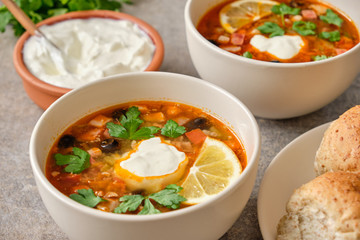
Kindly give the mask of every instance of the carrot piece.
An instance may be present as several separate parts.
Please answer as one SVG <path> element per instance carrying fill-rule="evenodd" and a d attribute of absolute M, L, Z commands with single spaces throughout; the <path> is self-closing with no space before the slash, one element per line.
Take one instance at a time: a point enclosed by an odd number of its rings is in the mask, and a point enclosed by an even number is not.
<path fill-rule="evenodd" d="M 169 106 L 166 110 L 166 112 L 169 117 L 173 117 L 177 115 L 181 112 L 181 109 L 177 106 Z"/>
<path fill-rule="evenodd" d="M 143 115 L 143 119 L 146 121 L 153 122 L 164 122 L 166 119 L 163 113 L 161 112 L 154 112 L 156 113 L 151 113 Z"/>
<path fill-rule="evenodd" d="M 202 144 L 205 140 L 207 137 L 207 135 L 200 129 L 195 129 L 189 132 L 185 133 L 186 136 L 192 143 L 197 144 Z"/>

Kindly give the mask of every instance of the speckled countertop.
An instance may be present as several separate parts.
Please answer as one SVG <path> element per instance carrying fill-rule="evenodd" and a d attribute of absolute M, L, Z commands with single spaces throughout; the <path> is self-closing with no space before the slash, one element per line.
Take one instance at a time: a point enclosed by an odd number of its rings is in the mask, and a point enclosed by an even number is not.
<path fill-rule="evenodd" d="M 52 219 L 43 205 L 36 187 L 29 160 L 28 147 L 32 130 L 43 111 L 29 99 L 23 88 L 21 79 L 15 71 L 12 61 L 12 51 L 17 40 L 13 35 L 12 29 L 8 28 L 6 32 L 0 35 L 0 240 L 18 240 L 22 239 L 31 240 L 60 240 L 68 239 Z M 265 171 L 268 166 L 277 153 L 296 137 L 313 128 L 322 124 L 333 120 L 349 108 L 360 103 L 360 74 L 348 90 L 334 101 L 325 107 L 311 114 L 302 117 L 285 120 L 273 120 L 257 119 L 262 135 L 262 147 L 257 179 L 251 196 L 242 214 L 229 231 L 220 240 L 251 239 L 262 239 L 257 217 L 257 197 L 260 184 Z M 165 58 L 160 71 L 179 73 L 199 77 L 191 61 L 186 44 L 183 12 L 186 0 L 134 0 L 135 4 L 131 6 L 124 6 L 123 11 L 136 16 L 146 21 L 155 27 L 163 38 L 165 45 Z"/>

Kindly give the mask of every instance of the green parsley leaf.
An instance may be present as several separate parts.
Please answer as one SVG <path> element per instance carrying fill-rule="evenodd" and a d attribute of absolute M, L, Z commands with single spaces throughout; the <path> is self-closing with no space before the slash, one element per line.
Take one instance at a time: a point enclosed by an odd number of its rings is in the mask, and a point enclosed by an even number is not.
<path fill-rule="evenodd" d="M 105 125 L 109 129 L 109 133 L 111 136 L 126 139 L 137 140 L 144 139 L 148 139 L 154 137 L 153 133 L 154 134 L 158 132 L 160 128 L 154 126 L 138 128 L 144 121 L 139 118 L 140 112 L 137 107 L 134 106 L 129 108 L 125 115 L 120 120 L 121 125 L 110 122 Z"/>
<path fill-rule="evenodd" d="M 155 208 L 149 199 L 145 199 L 144 207 L 143 208 L 138 214 L 139 215 L 144 215 L 157 214 L 162 213 L 157 209 Z"/>
<path fill-rule="evenodd" d="M 172 120 L 168 120 L 164 126 L 161 130 L 161 134 L 168 137 L 173 138 L 179 137 L 180 136 L 186 132 L 185 127 L 181 126 L 178 125 L 177 122 L 176 122 Z"/>
<path fill-rule="evenodd" d="M 137 131 L 132 134 L 129 139 L 136 140 L 147 139 L 155 137 L 154 134 L 158 132 L 160 129 L 159 127 L 151 126 L 147 127 L 145 127 L 141 128 Z"/>
<path fill-rule="evenodd" d="M 282 3 L 278 5 L 274 5 L 271 10 L 274 13 L 281 16 L 282 21 L 283 25 L 285 25 L 284 16 L 288 14 L 289 15 L 298 15 L 300 13 L 301 9 L 299 8 L 293 8 L 289 6 L 284 3 Z"/>
<path fill-rule="evenodd" d="M 315 30 L 317 28 L 315 23 L 311 22 L 299 21 L 295 21 L 293 24 L 292 29 L 294 30 L 301 35 L 306 36 L 311 35 L 315 35 L 316 33 L 316 32 L 312 30 Z"/>
<path fill-rule="evenodd" d="M 13 21 L 15 22 L 14 24 L 12 20 L 11 23 L 13 27 L 14 35 L 17 36 L 21 36 L 25 31 L 25 30 L 20 23 L 15 20 Z"/>
<path fill-rule="evenodd" d="M 52 0 L 43 0 L 43 3 L 48 7 L 53 7 L 54 5 L 54 1 Z"/>
<path fill-rule="evenodd" d="M 253 56 L 252 55 L 249 51 L 245 51 L 247 52 L 244 52 L 243 57 L 250 58 L 251 60 Z"/>
<path fill-rule="evenodd" d="M 2 5 L 0 9 L 0 32 L 5 32 L 6 26 L 7 25 L 9 24 L 11 19 L 13 18 L 11 13 L 6 10 L 5 11 L 5 7 L 4 9 Z"/>
<path fill-rule="evenodd" d="M 70 0 L 68 3 L 69 10 L 72 11 L 76 11 L 89 10 L 96 9 L 96 5 L 94 1 L 84 0 Z"/>
<path fill-rule="evenodd" d="M 280 36 L 284 35 L 285 31 L 277 24 L 272 22 L 266 22 L 261 26 L 260 26 L 257 28 L 261 33 L 266 34 L 270 34 L 269 38 L 270 37 Z"/>
<path fill-rule="evenodd" d="M 169 185 L 164 189 L 156 193 L 150 194 L 149 198 L 154 200 L 158 203 L 168 208 L 173 209 L 177 209 L 180 207 L 180 203 L 187 200 L 187 199 L 177 193 L 181 191 L 183 188 L 174 184 L 170 184 L 172 185 Z"/>
<path fill-rule="evenodd" d="M 123 202 L 113 211 L 116 213 L 124 213 L 128 211 L 135 211 L 140 205 L 145 198 L 141 195 L 126 195 L 122 197 L 119 200 Z"/>
<path fill-rule="evenodd" d="M 332 24 L 336 25 L 340 27 L 342 25 L 343 19 L 342 19 L 335 13 L 330 9 L 327 9 L 326 11 L 326 15 L 324 16 L 320 16 L 320 20 L 324 21 L 325 23 Z"/>
<path fill-rule="evenodd" d="M 134 3 L 130 0 L 121 0 L 121 2 L 132 5 Z"/>
<path fill-rule="evenodd" d="M 341 38 L 340 32 L 337 29 L 336 31 L 328 32 L 321 32 L 319 36 L 321 38 L 326 39 L 332 42 L 335 42 L 340 40 Z"/>
<path fill-rule="evenodd" d="M 282 3 L 278 5 L 274 5 L 271 10 L 274 13 L 280 15 L 287 15 L 285 14 L 294 15 L 298 15 L 300 13 L 301 9 L 299 8 L 293 8 L 289 6 L 284 3 Z"/>
<path fill-rule="evenodd" d="M 122 4 L 120 2 L 116 1 L 101 0 L 97 0 L 98 4 L 97 9 L 102 9 L 115 10 L 121 8 Z"/>
<path fill-rule="evenodd" d="M 22 9 L 26 12 L 31 11 L 35 11 L 41 8 L 42 4 L 42 0 L 28 0 L 26 1 L 22 0 L 21 2 L 20 0 L 20 5 Z"/>
<path fill-rule="evenodd" d="M 143 122 L 144 121 L 139 118 L 140 112 L 137 107 L 133 107 L 130 107 L 126 113 L 126 116 L 122 116 L 122 118 L 120 122 L 127 130 L 130 138 L 131 135 L 135 133 L 135 132 Z"/>
<path fill-rule="evenodd" d="M 101 202 L 106 200 L 103 199 L 98 196 L 95 195 L 92 189 L 79 189 L 77 194 L 71 194 L 69 197 L 77 202 L 89 207 L 94 207 Z"/>
<path fill-rule="evenodd" d="M 126 139 L 130 138 L 129 137 L 129 135 L 127 131 L 122 125 L 116 124 L 112 122 L 108 122 L 106 125 L 107 129 L 108 127 L 109 133 L 110 135 L 116 137 Z"/>
<path fill-rule="evenodd" d="M 68 11 L 68 9 L 64 8 L 57 8 L 55 9 L 51 9 L 47 11 L 49 12 L 47 12 L 49 16 L 56 16 L 67 13 Z"/>
<path fill-rule="evenodd" d="M 324 60 L 330 58 L 332 58 L 325 55 L 318 55 L 311 58 L 315 61 L 317 61 Z"/>
<path fill-rule="evenodd" d="M 42 16 L 34 11 L 29 11 L 28 14 L 31 20 L 35 23 L 37 23 L 43 20 Z"/>
<path fill-rule="evenodd" d="M 56 164 L 61 166 L 66 165 L 68 165 L 64 168 L 65 172 L 75 173 L 79 173 L 86 169 L 90 166 L 90 154 L 87 152 L 79 148 L 75 147 L 74 146 L 73 151 L 74 155 L 64 155 L 59 153 L 55 154 L 55 156 Z"/>

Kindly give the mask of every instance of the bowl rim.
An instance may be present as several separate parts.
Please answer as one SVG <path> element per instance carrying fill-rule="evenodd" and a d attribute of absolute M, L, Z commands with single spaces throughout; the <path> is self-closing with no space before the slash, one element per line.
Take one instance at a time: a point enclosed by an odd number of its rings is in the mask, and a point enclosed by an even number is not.
<path fill-rule="evenodd" d="M 209 205 L 213 205 L 217 203 L 241 186 L 253 171 L 257 171 L 258 160 L 260 156 L 261 142 L 261 136 L 258 124 L 254 116 L 246 106 L 237 98 L 230 93 L 214 84 L 207 82 L 195 77 L 176 73 L 162 72 L 134 72 L 115 76 L 111 76 L 104 78 L 100 81 L 95 81 L 75 89 L 56 100 L 42 115 L 37 122 L 32 132 L 29 145 L 29 155 L 34 177 L 38 185 L 41 184 L 43 188 L 59 201 L 66 205 L 71 209 L 89 215 L 99 218 L 119 221 L 140 222 L 144 222 L 163 219 L 168 219 L 179 216 L 188 214 L 202 209 Z M 254 153 L 252 157 L 247 159 L 247 165 L 245 169 L 233 183 L 219 194 L 208 201 L 186 208 L 176 210 L 160 214 L 146 215 L 139 216 L 135 215 L 116 214 L 100 211 L 80 204 L 66 196 L 54 187 L 47 179 L 40 166 L 36 156 L 36 148 L 41 147 L 36 144 L 37 133 L 41 127 L 42 123 L 49 113 L 56 111 L 57 106 L 61 105 L 62 99 L 72 97 L 83 92 L 86 92 L 88 88 L 91 88 L 106 81 L 115 81 L 119 79 L 135 76 L 140 77 L 145 77 L 152 75 L 162 77 L 167 77 L 165 81 L 172 81 L 172 78 L 182 78 L 181 82 L 196 82 L 220 92 L 233 101 L 241 108 L 245 115 L 249 120 L 251 124 L 250 128 L 254 134 L 254 141 L 255 145 L 253 149 Z"/>
<path fill-rule="evenodd" d="M 104 18 L 118 20 L 127 20 L 134 23 L 145 33 L 150 37 L 155 47 L 155 49 L 152 60 L 144 71 L 157 71 L 160 67 L 164 58 L 164 44 L 160 35 L 156 29 L 146 22 L 134 16 L 125 13 L 108 10 L 87 10 L 85 11 L 75 11 L 48 18 L 36 24 L 37 28 L 43 25 L 51 25 L 63 21 L 75 19 Z M 44 92 L 49 92 L 53 95 L 60 96 L 72 90 L 73 88 L 58 87 L 41 80 L 32 74 L 25 65 L 22 55 L 22 50 L 27 39 L 31 37 L 30 33 L 27 31 L 21 35 L 16 44 L 13 51 L 13 62 L 16 70 L 20 76 L 24 81 L 29 82 Z"/>
<path fill-rule="evenodd" d="M 332 62 L 345 57 L 351 54 L 356 51 L 360 51 L 360 42 L 355 45 L 355 46 L 344 53 L 338 55 L 330 58 L 319 61 L 306 62 L 294 63 L 277 63 L 264 61 L 242 57 L 236 54 L 231 53 L 218 47 L 211 43 L 204 37 L 200 34 L 190 16 L 191 8 L 196 0 L 187 0 L 184 10 L 185 28 L 197 39 L 205 46 L 212 51 L 216 53 L 234 61 L 238 61 L 250 64 L 261 66 L 277 68 L 296 68 L 309 67 L 309 66 L 326 64 L 328 62 Z M 360 26 L 353 22 L 357 30 L 360 39 Z M 345 14 L 347 14 L 336 6 L 332 4 L 331 5 L 338 9 Z M 204 16 L 205 10 L 200 17 Z M 208 10 L 212 7 L 209 7 L 206 9 Z M 217 5 L 219 2 L 217 0 Z M 212 6 L 215 6 L 216 3 Z"/>

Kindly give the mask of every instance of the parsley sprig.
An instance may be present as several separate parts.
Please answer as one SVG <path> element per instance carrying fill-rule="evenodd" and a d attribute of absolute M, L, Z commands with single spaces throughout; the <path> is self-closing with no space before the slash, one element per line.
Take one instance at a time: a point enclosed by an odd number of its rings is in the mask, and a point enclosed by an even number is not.
<path fill-rule="evenodd" d="M 34 23 L 37 23 L 47 18 L 54 16 L 60 15 L 71 11 L 92 10 L 100 9 L 107 10 L 113 10 L 118 11 L 122 8 L 122 3 L 132 4 L 132 0 L 117 0 L 119 1 L 111 0 L 15 0 L 16 4 L 25 12 Z M 8 10 L 4 5 L 0 7 L 0 32 L 4 32 L 7 24 L 12 24 L 15 36 L 20 36 L 25 30 L 22 26 Z"/>
<path fill-rule="evenodd" d="M 74 155 L 65 155 L 58 153 L 54 155 L 55 161 L 56 159 L 56 164 L 61 166 L 66 165 L 67 165 L 64 169 L 65 172 L 74 173 L 76 174 L 81 172 L 86 169 L 90 166 L 90 154 L 87 152 L 79 148 L 75 147 L 72 148 Z"/>
<path fill-rule="evenodd" d="M 335 42 L 340 40 L 341 38 L 340 32 L 337 30 L 330 32 L 321 32 L 319 35 L 320 38 L 326 39 L 330 41 L 331 42 Z"/>
<path fill-rule="evenodd" d="M 293 30 L 294 30 L 301 35 L 306 36 L 310 35 L 314 35 L 317 33 L 314 30 L 317 28 L 315 23 L 307 21 L 295 21 L 292 26 Z"/>
<path fill-rule="evenodd" d="M 244 52 L 243 57 L 249 58 L 252 59 L 253 57 L 253 56 L 249 51 L 245 51 L 247 52 Z"/>
<path fill-rule="evenodd" d="M 326 23 L 331 24 L 337 25 L 339 27 L 342 25 L 343 19 L 342 19 L 335 13 L 330 9 L 327 9 L 326 11 L 326 15 L 324 16 L 320 16 L 320 19 Z"/>
<path fill-rule="evenodd" d="M 106 125 L 109 130 L 109 133 L 111 136 L 126 139 L 137 140 L 144 139 L 148 139 L 154 137 L 153 133 L 154 134 L 158 132 L 160 128 L 153 126 L 147 127 L 143 127 L 139 129 L 139 127 L 144 121 L 139 118 L 140 112 L 137 107 L 133 106 L 128 109 L 125 115 L 122 116 L 120 120 L 121 125 L 110 122 Z"/>
<path fill-rule="evenodd" d="M 282 24 L 285 25 L 284 15 L 298 15 L 300 13 L 301 9 L 299 8 L 293 8 L 289 6 L 284 3 L 282 3 L 278 5 L 274 5 L 271 10 L 274 13 L 281 16 Z"/>
<path fill-rule="evenodd" d="M 137 140 L 146 139 L 152 138 L 161 128 L 153 126 L 145 127 L 139 127 L 144 121 L 140 119 L 140 112 L 136 106 L 131 106 L 128 110 L 125 115 L 120 118 L 120 124 L 116 124 L 112 122 L 107 123 L 107 127 L 111 136 L 120 138 L 125 139 Z M 161 134 L 168 137 L 175 138 L 181 135 L 186 132 L 185 127 L 179 126 L 176 122 L 172 120 L 168 120 L 164 126 L 161 130 Z"/>
<path fill-rule="evenodd" d="M 152 194 L 148 196 L 138 195 L 126 195 L 120 198 L 121 204 L 113 211 L 116 213 L 123 213 L 127 212 L 136 211 L 144 201 L 143 209 L 137 215 L 142 215 L 157 214 L 161 212 L 151 203 L 150 199 L 156 202 L 161 205 L 166 207 L 170 209 L 179 209 L 181 202 L 188 200 L 182 196 L 178 194 L 183 188 L 175 184 L 170 184 L 162 190 L 158 192 Z"/>
<path fill-rule="evenodd" d="M 71 194 L 69 197 L 74 200 L 86 206 L 90 207 L 94 207 L 101 202 L 106 201 L 98 196 L 95 195 L 92 189 L 79 189 L 78 191 L 77 189 L 77 194 Z"/>
<path fill-rule="evenodd" d="M 284 35 L 285 31 L 277 24 L 273 22 L 265 22 L 265 23 L 257 28 L 261 33 L 266 34 L 270 34 L 269 37 L 271 38 L 276 36 L 280 36 Z"/>
<path fill-rule="evenodd" d="M 324 60 L 332 57 L 324 55 L 317 55 L 311 58 L 315 61 L 317 61 Z"/>
<path fill-rule="evenodd" d="M 186 132 L 186 131 L 185 127 L 181 126 L 179 126 L 176 122 L 172 120 L 168 120 L 167 122 L 161 130 L 161 134 L 168 137 L 175 138 L 180 136 Z"/>

